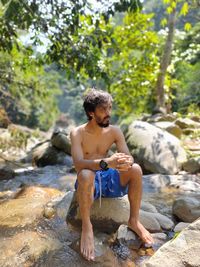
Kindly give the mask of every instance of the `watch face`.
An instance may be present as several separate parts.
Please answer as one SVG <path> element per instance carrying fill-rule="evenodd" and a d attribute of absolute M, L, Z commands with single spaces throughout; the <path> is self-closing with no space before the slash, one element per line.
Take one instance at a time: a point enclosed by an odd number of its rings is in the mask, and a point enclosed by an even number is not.
<path fill-rule="evenodd" d="M 108 163 L 103 160 L 101 160 L 99 164 L 100 164 L 100 168 L 104 170 L 107 169 L 108 164 L 106 164 Z"/>

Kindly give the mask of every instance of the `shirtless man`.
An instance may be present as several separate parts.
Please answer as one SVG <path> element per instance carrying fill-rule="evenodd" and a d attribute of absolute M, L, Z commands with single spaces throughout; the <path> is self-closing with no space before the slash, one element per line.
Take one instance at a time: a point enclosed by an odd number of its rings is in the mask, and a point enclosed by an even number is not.
<path fill-rule="evenodd" d="M 142 171 L 139 165 L 134 163 L 127 146 L 122 132 L 117 126 L 109 125 L 112 105 L 112 97 L 106 92 L 99 90 L 91 89 L 85 97 L 83 105 L 88 118 L 88 122 L 74 129 L 70 134 L 72 147 L 72 155 L 77 174 L 77 180 L 75 186 L 77 190 L 78 201 L 79 205 L 82 222 L 82 229 L 80 246 L 81 254 L 88 260 L 94 260 L 94 243 L 93 230 L 90 218 L 90 209 L 94 199 L 101 197 L 120 197 L 128 193 L 128 197 L 130 204 L 130 215 L 128 225 L 142 239 L 144 243 L 152 244 L 153 240 L 151 235 L 139 221 L 139 212 L 142 190 Z M 118 152 L 109 157 L 107 153 L 114 142 Z"/>

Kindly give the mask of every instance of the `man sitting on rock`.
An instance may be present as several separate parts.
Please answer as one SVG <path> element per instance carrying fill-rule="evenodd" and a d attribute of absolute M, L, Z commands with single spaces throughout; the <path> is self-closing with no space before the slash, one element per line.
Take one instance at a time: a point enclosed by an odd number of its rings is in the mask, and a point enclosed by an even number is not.
<path fill-rule="evenodd" d="M 83 106 L 88 118 L 88 122 L 74 129 L 70 134 L 72 147 L 72 155 L 77 174 L 77 180 L 75 186 L 77 192 L 78 200 L 82 222 L 82 228 L 80 248 L 82 255 L 88 260 L 94 260 L 94 243 L 93 230 L 90 218 L 90 209 L 94 200 L 100 197 L 121 197 L 128 193 L 128 197 L 130 204 L 130 215 L 128 223 L 128 227 L 134 231 L 142 239 L 144 243 L 152 244 L 153 240 L 150 234 L 139 221 L 139 213 L 142 190 L 142 171 L 139 165 L 133 163 L 133 159 L 129 151 L 122 132 L 117 126 L 109 125 L 112 106 L 112 98 L 110 94 L 100 90 L 92 89 L 85 95 Z M 115 142 L 118 152 L 109 157 L 107 155 L 110 148 Z"/>

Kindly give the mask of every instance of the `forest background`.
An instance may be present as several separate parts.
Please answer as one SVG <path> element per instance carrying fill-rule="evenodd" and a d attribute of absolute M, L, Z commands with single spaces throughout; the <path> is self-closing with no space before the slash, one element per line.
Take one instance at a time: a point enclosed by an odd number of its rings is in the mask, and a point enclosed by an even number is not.
<path fill-rule="evenodd" d="M 83 123 L 86 119 L 82 106 L 82 98 L 88 87 L 96 87 L 110 92 L 114 99 L 113 122 L 129 121 L 144 113 L 167 112 L 177 112 L 183 115 L 193 114 L 200 116 L 200 1 L 166 0 L 147 0 L 143 1 L 133 0 L 110 1 L 72 0 L 65 1 L 59 0 L 30 0 L 26 1 L 14 0 L 0 0 L 0 119 L 7 117 L 14 123 L 25 125 L 43 130 L 48 130 L 63 112 L 77 124 Z"/>

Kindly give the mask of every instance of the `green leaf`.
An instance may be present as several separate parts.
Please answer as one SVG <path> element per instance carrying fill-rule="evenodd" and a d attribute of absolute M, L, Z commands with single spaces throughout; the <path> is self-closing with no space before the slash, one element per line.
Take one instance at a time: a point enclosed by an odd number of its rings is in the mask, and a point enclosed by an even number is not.
<path fill-rule="evenodd" d="M 192 27 L 192 25 L 188 22 L 186 23 L 185 23 L 184 27 L 185 31 L 189 31 Z"/>
<path fill-rule="evenodd" d="M 170 5 L 168 8 L 167 6 L 167 13 L 170 14 L 172 13 L 173 9 Z"/>
<path fill-rule="evenodd" d="M 180 11 L 180 15 L 186 16 L 184 15 L 188 14 L 189 7 L 187 2 L 185 2 L 182 7 Z"/>
<path fill-rule="evenodd" d="M 167 25 L 167 19 L 165 18 L 161 20 L 161 26 L 164 27 Z"/>

